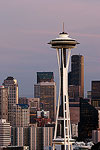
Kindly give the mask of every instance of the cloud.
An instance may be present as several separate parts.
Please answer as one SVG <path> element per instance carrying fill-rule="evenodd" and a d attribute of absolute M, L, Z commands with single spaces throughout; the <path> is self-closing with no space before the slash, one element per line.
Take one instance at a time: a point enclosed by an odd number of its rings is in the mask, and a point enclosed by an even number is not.
<path fill-rule="evenodd" d="M 22 29 L 18 31 L 27 35 L 35 35 L 33 34 L 38 35 L 53 35 L 55 33 L 56 35 L 56 32 L 55 31 L 41 30 L 36 30 L 38 29 L 35 30 L 31 29 L 33 30 L 28 29 L 30 30 L 25 29 L 27 30 L 23 29 Z"/>
<path fill-rule="evenodd" d="M 71 34 L 79 37 L 83 37 L 94 38 L 100 38 L 100 34 L 95 34 L 89 33 L 91 34 L 85 33 L 71 33 Z"/>

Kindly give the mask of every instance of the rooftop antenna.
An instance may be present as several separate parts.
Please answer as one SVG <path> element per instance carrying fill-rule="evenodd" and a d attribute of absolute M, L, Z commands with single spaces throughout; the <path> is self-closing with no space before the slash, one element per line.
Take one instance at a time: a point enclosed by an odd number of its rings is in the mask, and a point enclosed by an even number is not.
<path fill-rule="evenodd" d="M 64 32 L 64 21 L 63 23 L 63 34 Z"/>

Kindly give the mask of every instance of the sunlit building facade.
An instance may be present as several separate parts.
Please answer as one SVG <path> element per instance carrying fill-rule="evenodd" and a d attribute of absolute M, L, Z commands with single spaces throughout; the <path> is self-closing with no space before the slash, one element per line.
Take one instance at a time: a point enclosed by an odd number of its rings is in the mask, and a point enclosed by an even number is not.
<path fill-rule="evenodd" d="M 11 130 L 11 138 L 12 136 L 11 140 L 11 144 L 14 146 L 29 146 L 29 127 L 12 127 Z"/>
<path fill-rule="evenodd" d="M 3 87 L 5 86 L 0 86 L 0 119 L 6 119 L 7 122 L 8 120 L 8 88 Z"/>
<path fill-rule="evenodd" d="M 5 119 L 0 119 L 0 146 L 7 146 L 11 144 L 11 128 L 10 123 L 7 123 Z"/>
<path fill-rule="evenodd" d="M 30 112 L 29 105 L 25 104 L 16 104 L 14 105 L 13 106 L 13 112 L 12 110 L 13 114 L 13 122 L 12 126 L 15 127 L 28 127 L 30 122 Z"/>
<path fill-rule="evenodd" d="M 18 84 L 17 80 L 12 77 L 7 77 L 7 79 L 5 79 L 3 84 L 5 88 L 8 88 L 8 120 L 12 126 L 13 123 L 13 113 L 12 115 L 13 106 L 14 104 L 18 104 Z"/>
<path fill-rule="evenodd" d="M 30 150 L 45 150 L 43 149 L 47 146 L 52 146 L 53 132 L 53 127 L 32 127 L 34 126 L 30 127 Z"/>

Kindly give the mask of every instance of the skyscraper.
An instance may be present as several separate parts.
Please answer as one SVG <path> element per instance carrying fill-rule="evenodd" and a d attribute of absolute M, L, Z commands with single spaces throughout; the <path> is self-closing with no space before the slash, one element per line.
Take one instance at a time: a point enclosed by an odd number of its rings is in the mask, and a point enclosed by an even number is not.
<path fill-rule="evenodd" d="M 11 144 L 11 128 L 10 123 L 7 123 L 5 119 L 0 119 L 0 146 L 7 146 Z"/>
<path fill-rule="evenodd" d="M 52 146 L 53 132 L 53 127 L 32 127 L 34 126 L 30 127 L 30 150 L 44 150 L 46 146 Z"/>
<path fill-rule="evenodd" d="M 28 104 L 28 98 L 24 97 L 19 97 L 18 102 L 18 104 Z"/>
<path fill-rule="evenodd" d="M 11 143 L 14 147 L 15 145 L 18 146 L 29 146 L 29 127 L 12 127 L 11 130 L 11 138 L 12 136 L 11 141 Z"/>
<path fill-rule="evenodd" d="M 40 98 L 41 111 L 43 108 L 43 110 L 51 112 L 50 113 L 50 117 L 52 120 L 53 121 L 55 120 L 56 110 L 56 83 L 54 82 L 41 82 L 34 85 L 34 97 L 36 98 Z"/>
<path fill-rule="evenodd" d="M 38 98 L 28 98 L 28 102 L 30 109 L 32 108 L 36 108 L 38 111 L 40 108 L 40 99 Z"/>
<path fill-rule="evenodd" d="M 53 121 L 55 120 L 56 110 L 56 83 L 54 81 L 54 76 L 53 72 L 37 72 L 37 84 L 34 85 L 34 97 L 36 98 L 40 98 L 40 104 L 41 110 L 44 109 L 42 110 L 49 111 L 50 113 L 50 117 L 52 120 Z"/>
<path fill-rule="evenodd" d="M 37 83 L 44 82 L 54 82 L 54 76 L 53 72 L 37 72 Z"/>
<path fill-rule="evenodd" d="M 69 81 L 68 85 L 69 83 L 69 88 L 71 92 L 71 87 L 72 89 L 74 85 L 76 87 L 73 89 L 76 89 L 73 94 L 73 98 L 82 97 L 84 97 L 84 56 L 80 55 L 72 55 L 71 58 L 71 72 L 69 72 L 68 78 L 69 78 L 68 82 Z M 78 91 L 78 95 L 77 93 Z M 70 98 L 70 95 L 69 96 Z"/>
<path fill-rule="evenodd" d="M 91 102 L 94 107 L 100 107 L 100 81 L 92 81 L 91 90 Z"/>
<path fill-rule="evenodd" d="M 18 85 L 17 80 L 12 77 L 7 77 L 7 79 L 5 79 L 3 84 L 5 88 L 8 88 L 8 120 L 12 126 L 13 123 L 13 116 L 12 112 L 13 108 L 13 105 L 18 103 Z"/>
<path fill-rule="evenodd" d="M 80 120 L 78 128 L 78 132 L 79 136 L 78 137 L 80 141 L 86 141 L 86 139 L 92 138 L 92 130 L 96 130 L 99 126 L 99 113 L 98 109 L 97 109 L 90 104 L 86 99 L 81 98 L 80 101 Z"/>
<path fill-rule="evenodd" d="M 28 98 L 28 102 L 30 109 L 30 123 L 33 123 L 37 121 L 35 120 L 37 117 L 37 110 L 40 110 L 40 99 L 38 98 Z"/>
<path fill-rule="evenodd" d="M 12 109 L 13 115 L 13 122 L 12 126 L 17 127 L 28 127 L 30 122 L 30 110 L 28 105 L 26 104 L 16 104 L 14 105 L 13 106 L 13 111 Z"/>
<path fill-rule="evenodd" d="M 0 89 L 0 119 L 6 119 L 7 122 L 8 120 L 8 88 L 6 88 L 3 86 L 1 86 Z"/>

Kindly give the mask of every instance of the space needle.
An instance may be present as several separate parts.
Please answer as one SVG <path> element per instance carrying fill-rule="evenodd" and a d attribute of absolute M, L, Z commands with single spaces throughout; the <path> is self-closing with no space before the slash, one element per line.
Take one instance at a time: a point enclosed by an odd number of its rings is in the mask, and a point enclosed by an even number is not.
<path fill-rule="evenodd" d="M 79 44 L 76 40 L 69 37 L 68 33 L 65 33 L 64 30 L 64 23 L 63 25 L 63 32 L 59 34 L 59 37 L 50 41 L 48 44 L 50 44 L 52 48 L 56 49 L 58 62 L 59 72 L 59 92 L 58 101 L 57 110 L 56 119 L 54 135 L 53 144 L 53 150 L 55 150 L 55 145 L 59 145 L 61 146 L 61 150 L 72 150 L 72 143 L 74 143 L 74 140 L 72 139 L 71 130 L 70 115 L 69 106 L 68 89 L 68 70 L 70 58 L 71 53 L 71 49 L 74 48 L 75 48 L 76 45 Z M 61 125 L 61 133 L 59 137 L 57 133 L 57 129 L 59 122 Z"/>

